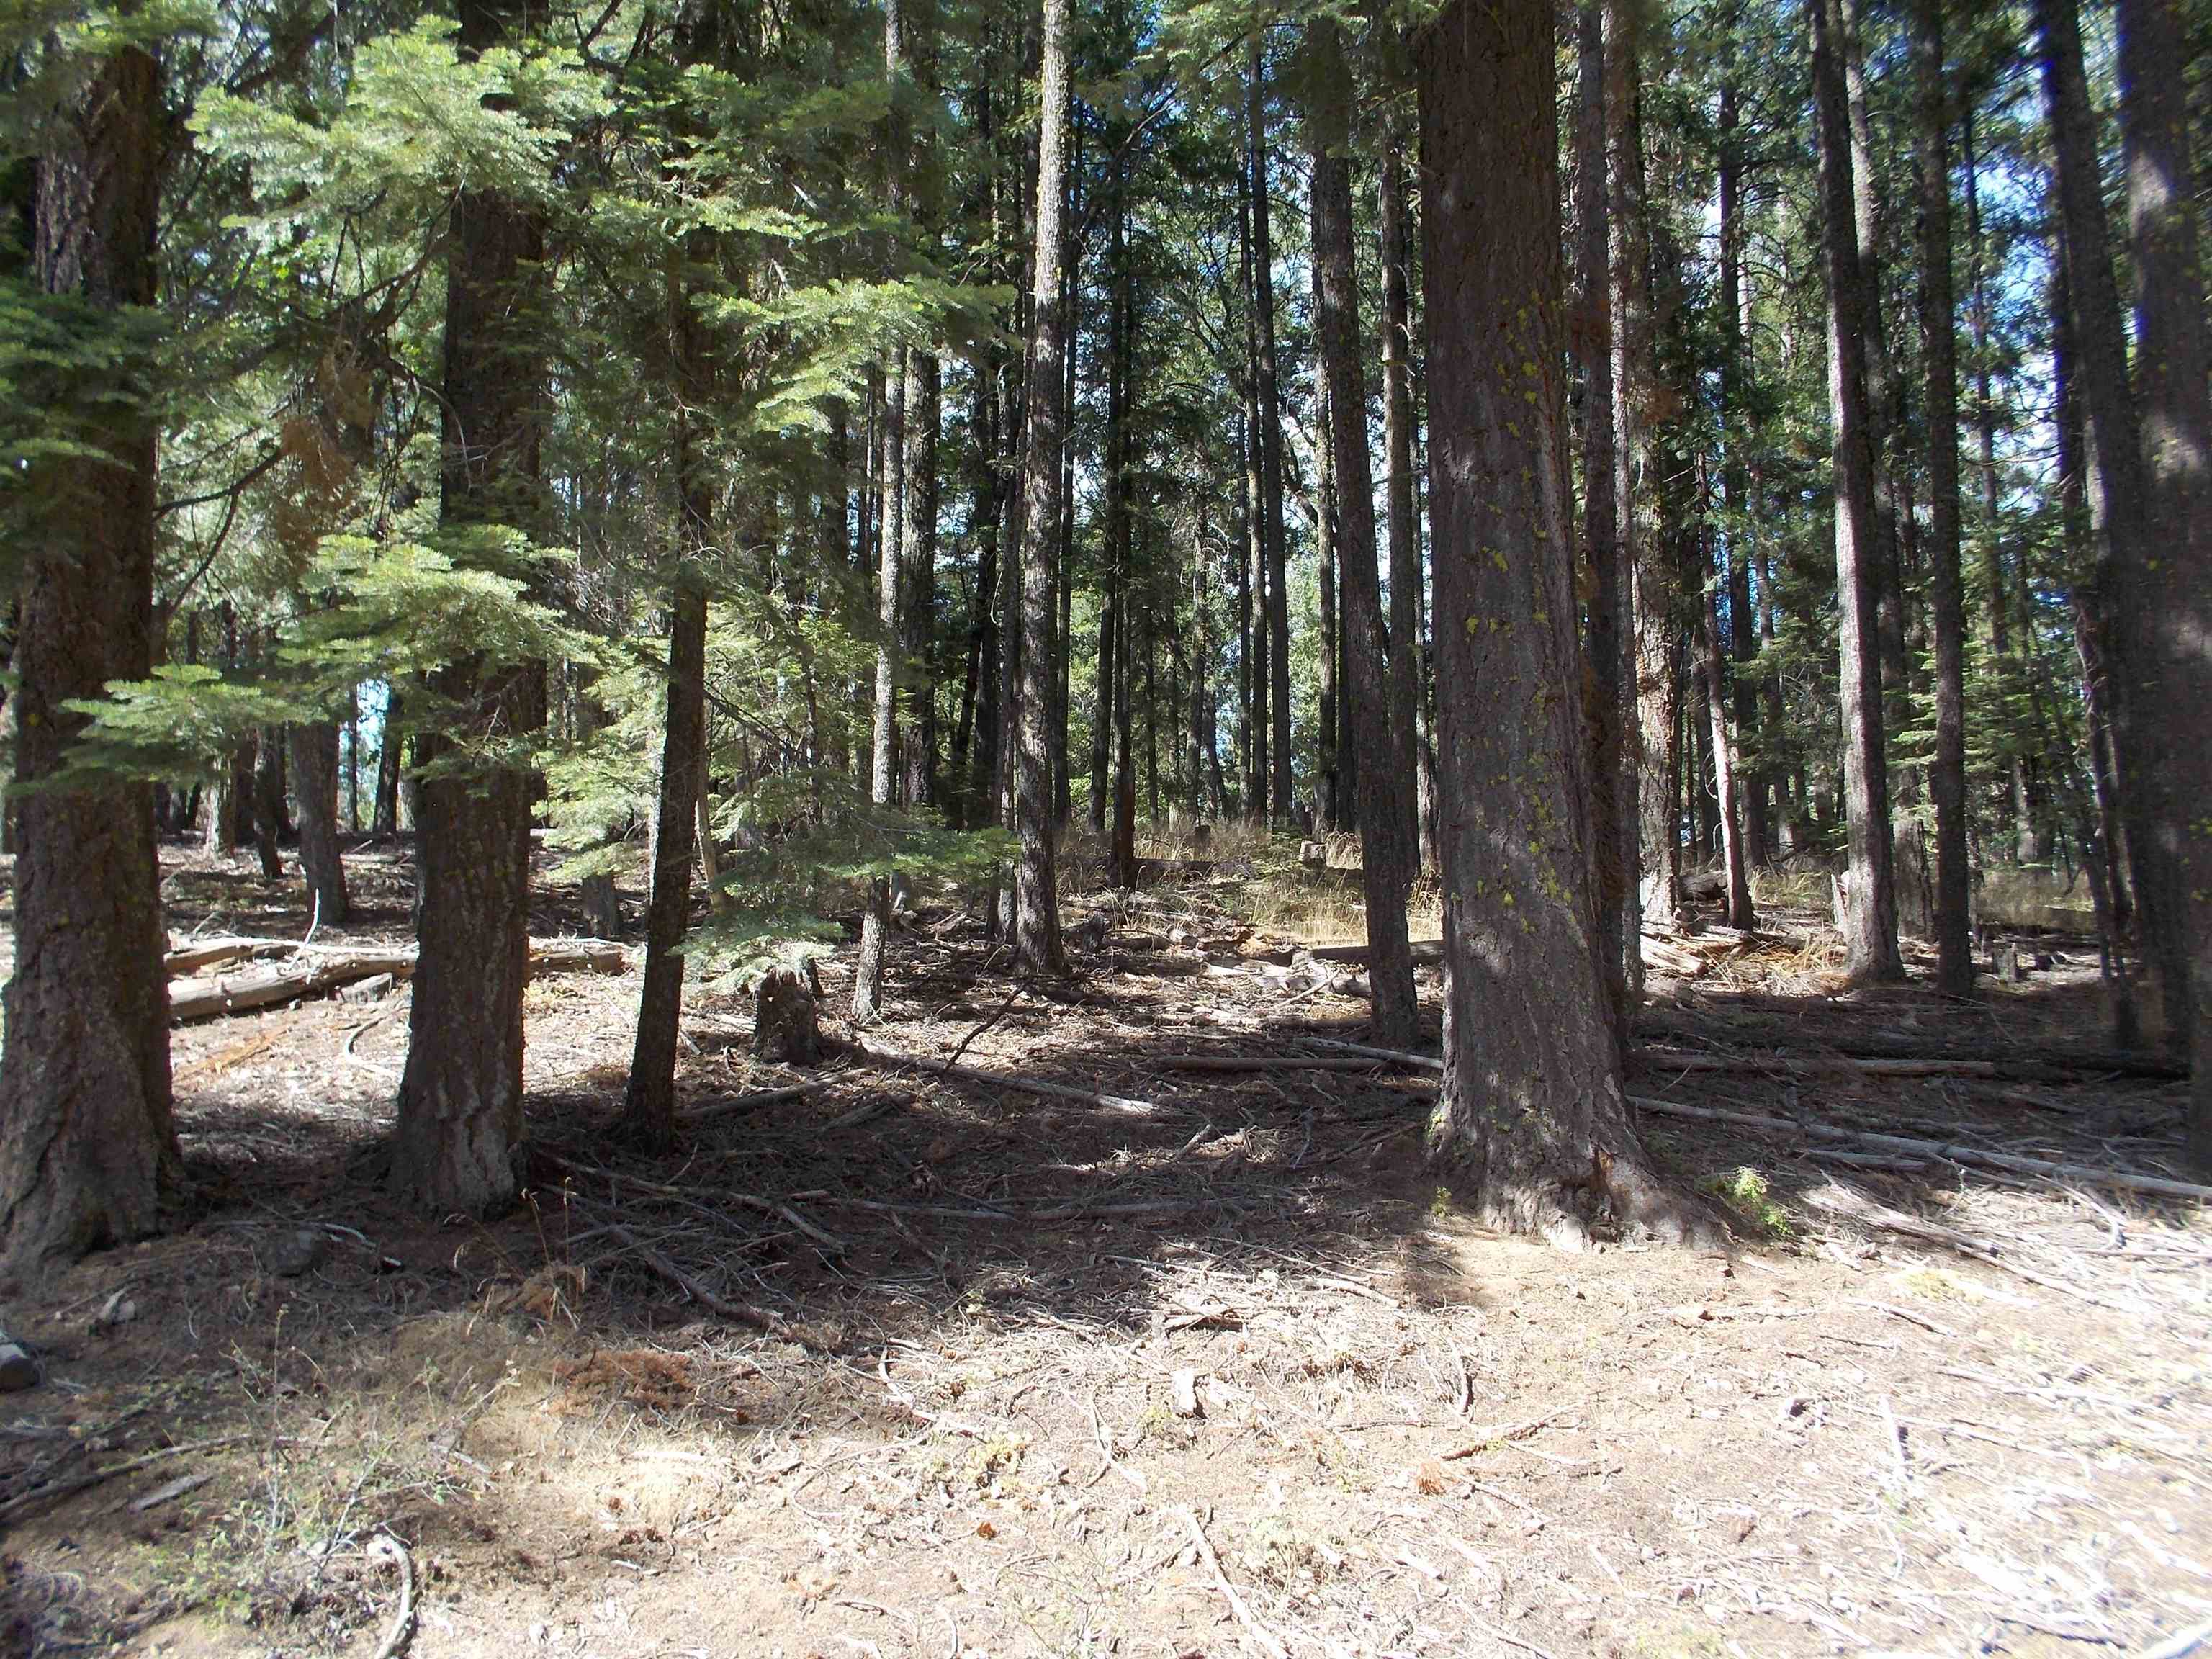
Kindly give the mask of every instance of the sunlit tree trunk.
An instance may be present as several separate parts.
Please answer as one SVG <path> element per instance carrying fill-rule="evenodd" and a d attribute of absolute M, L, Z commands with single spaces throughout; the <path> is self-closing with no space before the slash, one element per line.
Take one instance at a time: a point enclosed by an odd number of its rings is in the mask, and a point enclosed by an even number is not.
<path fill-rule="evenodd" d="M 1457 0 L 1420 36 L 1419 95 L 1433 537 L 1446 975 L 1443 1092 L 1431 1129 L 1433 1153 L 1488 1217 L 1575 1245 L 1607 1224 L 1647 1224 L 1681 1237 L 1686 1215 L 1651 1176 L 1622 1097 L 1618 1030 L 1598 952 L 1574 594 L 1574 552 L 1560 359 L 1563 344 L 1553 12 L 1549 0 Z"/>
<path fill-rule="evenodd" d="M 1922 364 L 1926 385 L 1930 521 L 1928 553 L 1932 572 L 1936 734 L 1929 781 L 1937 817 L 1937 867 L 1935 921 L 1941 989 L 1962 995 L 1972 989 L 1974 967 L 1968 913 L 1969 887 L 1964 699 L 1964 605 L 1961 578 L 1956 337 L 1952 265 L 1949 147 L 1942 0 L 1916 0 L 1913 40 L 1919 119 Z"/>
<path fill-rule="evenodd" d="M 1055 976 L 1066 973 L 1058 910 L 1050 790 L 1050 697 L 1054 592 L 1047 538 L 1055 534 L 1062 504 L 1060 392 L 1066 337 L 1060 276 L 1068 98 L 1068 0 L 1043 0 L 1038 173 L 1035 214 L 1035 255 L 1031 288 L 1036 319 L 1026 396 L 1021 582 L 1022 608 L 1015 799 L 1020 858 L 1017 878 L 1013 939 L 1016 963 L 1024 972 Z"/>
<path fill-rule="evenodd" d="M 1858 982 L 1901 979 L 1904 971 L 1898 947 L 1879 635 L 1876 484 L 1865 358 L 1871 319 L 1865 314 L 1855 218 L 1849 112 L 1838 40 L 1841 32 L 1839 0 L 1816 0 L 1812 7 L 1814 83 L 1824 222 L 1822 237 L 1828 288 L 1829 379 L 1834 490 L 1844 790 L 1849 847 L 1846 943 L 1849 975 Z"/>
<path fill-rule="evenodd" d="M 1290 636 L 1287 590 L 1281 402 L 1278 382 L 1276 324 L 1266 105 L 1267 79 L 1261 40 L 1255 36 L 1249 51 L 1248 87 L 1249 179 L 1252 232 L 1253 285 L 1257 334 L 1256 386 L 1261 453 L 1260 520 L 1266 568 L 1269 738 L 1268 816 L 1279 826 L 1290 821 L 1292 811 L 1290 690 Z"/>
<path fill-rule="evenodd" d="M 1418 855 L 1413 808 L 1413 709 L 1410 700 L 1396 705 L 1382 614 L 1358 303 L 1350 162 L 1345 150 L 1351 137 L 1354 87 L 1338 27 L 1332 21 L 1310 24 L 1310 83 L 1307 126 L 1312 146 L 1312 240 L 1316 276 L 1316 336 L 1321 369 L 1328 387 L 1328 439 L 1338 489 L 1338 561 L 1341 573 L 1348 675 L 1342 693 L 1350 699 L 1358 746 L 1374 763 L 1361 769 L 1356 802 L 1361 843 L 1374 1034 L 1378 1042 L 1401 1046 L 1413 1039 L 1419 1010 L 1407 932 L 1407 904 Z"/>

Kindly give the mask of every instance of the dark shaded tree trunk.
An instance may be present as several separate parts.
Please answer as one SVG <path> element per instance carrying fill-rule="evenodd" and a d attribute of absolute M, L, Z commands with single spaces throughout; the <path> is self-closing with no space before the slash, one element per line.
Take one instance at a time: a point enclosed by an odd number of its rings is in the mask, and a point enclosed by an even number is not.
<path fill-rule="evenodd" d="M 1639 587 L 1644 545 L 1648 538 L 1636 507 L 1639 483 L 1647 477 L 1648 423 L 1645 412 L 1655 379 L 1650 302 L 1650 259 L 1641 108 L 1641 53 L 1637 8 L 1632 0 L 1606 0 L 1605 20 L 1607 204 L 1611 228 L 1607 298 L 1614 410 L 1614 492 L 1620 544 L 1615 599 L 1620 678 L 1613 690 L 1620 731 L 1615 815 L 1616 850 L 1621 860 L 1620 924 L 1622 969 L 1629 1008 L 1640 1000 L 1644 988 L 1640 936 L 1644 919 L 1642 844 L 1643 700 L 1641 691 Z"/>
<path fill-rule="evenodd" d="M 2173 700 L 2187 691 L 2187 681 L 2168 684 L 2158 622 L 2148 611 L 2180 600 L 2186 620 L 2186 586 L 2168 592 L 2160 538 L 2129 378 L 2127 351 L 2102 194 L 2096 125 L 2084 70 L 2078 15 L 2072 0 L 2039 0 L 2035 9 L 2057 174 L 2062 252 L 2081 406 L 2087 420 L 2089 496 L 2100 557 L 2096 580 L 2098 606 L 2109 628 L 2107 666 L 2124 819 L 2140 933 L 2170 1044 L 2189 1042 L 2191 947 L 2185 933 L 2188 909 L 2172 815 L 2182 801 L 2167 792 L 2177 763 L 2174 728 L 2191 716 Z"/>
<path fill-rule="evenodd" d="M 1547 0 L 1457 0 L 1420 37 L 1419 89 L 1428 362 L 1446 974 L 1443 1092 L 1431 1134 L 1433 1154 L 1495 1222 L 1577 1245 L 1611 1224 L 1686 1231 L 1685 1212 L 1652 1178 L 1621 1093 L 1620 1041 L 1598 951 L 1574 588 L 1574 553 L 1559 362 L 1563 342 L 1553 16 Z"/>
<path fill-rule="evenodd" d="M 2161 842 L 2179 915 L 2166 920 L 2186 943 L 2186 960 L 2172 963 L 2162 996 L 2169 1040 L 2193 1055 L 2188 1133 L 2191 1157 L 2200 1168 L 2212 1169 L 2212 324 L 2208 324 L 2187 104 L 2188 43 L 2174 0 L 2123 0 L 2118 8 L 2123 118 L 2126 131 L 2140 382 L 2155 560 L 2124 580 L 2131 598 L 2130 650 L 2139 660 L 2130 684 L 2165 749 L 2149 833 Z"/>
<path fill-rule="evenodd" d="M 1354 753 L 1349 738 L 1350 708 L 1339 681 L 1341 654 L 1338 566 L 1331 447 L 1328 438 L 1326 388 L 1316 394 L 1322 441 L 1316 444 L 1316 481 L 1313 503 L 1313 537 L 1315 546 L 1319 633 L 1316 646 L 1317 723 L 1316 735 L 1319 775 L 1316 785 L 1316 833 L 1326 836 L 1354 823 L 1350 793 L 1343 784 L 1343 769 Z M 1317 305 L 1319 274 L 1316 265 L 1314 275 Z"/>
<path fill-rule="evenodd" d="M 380 728 L 371 832 L 379 836 L 396 836 L 398 827 L 398 807 L 404 738 L 401 728 L 403 708 L 398 688 L 388 684 Z"/>
<path fill-rule="evenodd" d="M 1927 554 L 1931 565 L 1936 733 L 1929 782 L 1936 814 L 1937 865 L 1935 918 L 1940 988 L 1955 996 L 1971 993 L 1975 974 L 1968 914 L 1969 886 L 1964 698 L 1964 604 L 1961 578 L 1956 336 L 1952 263 L 1949 159 L 1942 0 L 1916 0 L 1913 40 L 1919 119 L 1922 363 L 1926 386 L 1930 523 Z"/>
<path fill-rule="evenodd" d="M 1856 983 L 1902 979 L 1904 971 L 1898 945 L 1884 726 L 1880 641 L 1876 483 L 1865 357 L 1872 319 L 1865 314 L 1855 218 L 1849 110 L 1839 43 L 1842 28 L 1839 0 L 1819 0 L 1812 6 L 1814 81 L 1824 222 L 1822 240 L 1828 284 L 1829 372 L 1840 647 L 1840 695 L 1849 860 L 1846 942 L 1848 973 Z"/>
<path fill-rule="evenodd" d="M 514 1152 L 521 1134 L 532 774 L 522 758 L 497 754 L 464 769 L 424 778 L 416 785 L 418 955 L 411 1001 L 410 1039 L 392 1142 L 392 1185 L 398 1198 L 428 1213 L 483 1215 L 504 1205 L 515 1191 Z M 470 191 L 455 200 L 449 219 L 443 372 L 442 524 L 526 523 L 533 514 L 538 469 L 540 378 L 517 296 L 543 258 L 543 230 L 531 210 L 495 195 Z M 434 688 L 483 739 L 508 740 L 538 731 L 544 718 L 543 665 L 492 667 L 471 659 L 440 672 Z M 472 0 L 459 8 L 463 50 L 477 53 L 500 43 L 514 16 L 505 6 Z M 449 740 L 427 736 L 418 741 L 425 765 L 449 752 Z"/>
<path fill-rule="evenodd" d="M 338 788 L 339 728 L 334 721 L 289 726 L 288 732 L 293 790 L 298 803 L 300 860 L 309 896 L 312 918 L 318 926 L 339 926 L 349 921 L 349 907 L 340 848 L 337 809 Z"/>
<path fill-rule="evenodd" d="M 897 797 L 896 659 L 899 640 L 905 392 L 902 349 L 884 379 L 883 469 L 878 480 L 879 509 L 876 581 L 878 647 L 876 655 L 869 799 L 879 815 L 887 814 Z M 890 877 L 882 874 L 871 879 L 858 947 L 850 1015 L 856 1024 L 872 1022 L 879 1015 L 882 969 L 890 919 Z"/>
<path fill-rule="evenodd" d="M 676 1140 L 675 1083 L 695 851 L 705 854 L 710 891 L 715 866 L 711 828 L 703 808 L 707 785 L 706 647 L 708 623 L 707 560 L 714 546 L 714 476 L 691 411 L 713 398 L 712 374 L 693 302 L 693 267 L 705 263 L 713 250 L 695 235 L 692 246 L 674 246 L 668 255 L 667 314 L 672 375 L 678 394 L 673 460 L 678 496 L 676 540 L 669 566 L 669 640 L 661 761 L 646 916 L 647 948 L 629 1076 L 624 1095 L 623 1133 L 648 1152 L 665 1152 Z"/>
<path fill-rule="evenodd" d="M 1261 40 L 1255 36 L 1249 52 L 1248 83 L 1249 186 L 1252 226 L 1253 288 L 1257 332 L 1256 388 L 1261 461 L 1260 514 L 1266 578 L 1269 732 L 1268 814 L 1279 827 L 1291 823 L 1293 812 L 1290 694 L 1291 676 L 1281 403 L 1279 385 L 1266 105 L 1267 77 Z"/>
<path fill-rule="evenodd" d="M 1576 305 L 1581 321 L 1577 354 L 1583 370 L 1583 556 L 1590 588 L 1583 649 L 1588 667 L 1587 718 L 1591 762 L 1591 833 L 1597 878 L 1595 925 L 1607 988 L 1619 1019 L 1628 1012 L 1624 913 L 1630 862 L 1625 855 L 1620 789 L 1628 586 L 1623 565 L 1616 446 L 1611 290 L 1611 205 L 1608 174 L 1604 0 L 1583 0 L 1577 15 L 1577 75 L 1575 118 Z"/>
<path fill-rule="evenodd" d="M 0 1056 L 0 1272 L 33 1280 L 94 1249 L 155 1232 L 182 1172 L 172 1111 L 163 929 L 150 788 L 143 784 L 101 781 L 15 795 L 15 966 L 5 992 L 6 1044 Z M 157 416 L 129 355 L 64 390 L 46 418 L 80 450 L 33 459 L 26 493 L 38 520 L 20 550 L 19 635 L 14 653 L 15 776 L 19 787 L 53 775 L 85 722 L 64 704 L 100 696 L 110 679 L 143 679 L 151 669 Z M 129 46 L 93 65 L 53 118 L 53 143 L 36 166 L 33 278 L 45 294 L 74 297 L 109 325 L 124 309 L 154 305 L 163 114 L 161 65 L 149 51 Z"/>
<path fill-rule="evenodd" d="M 1394 119 L 1385 133 L 1379 190 L 1382 290 L 1385 500 L 1389 538 L 1389 684 L 1401 788 L 1412 817 L 1407 877 L 1409 886 L 1435 851 L 1421 790 L 1425 769 L 1425 617 L 1423 558 L 1419 530 L 1412 368 L 1413 355 L 1410 299 L 1410 224 L 1404 172 L 1405 153 L 1415 140 L 1401 118 Z"/>
<path fill-rule="evenodd" d="M 271 726 L 260 729 L 253 750 L 251 802 L 253 833 L 260 873 L 264 880 L 278 880 L 283 874 L 281 846 L 284 829 L 287 765 L 283 727 Z"/>
<path fill-rule="evenodd" d="M 1013 943 L 1017 970 L 1037 975 L 1062 976 L 1067 972 L 1057 904 L 1054 823 L 1050 808 L 1051 705 L 1054 588 L 1048 538 L 1055 534 L 1061 510 L 1061 392 L 1067 327 L 1060 271 L 1067 131 L 1069 0 L 1043 0 L 1039 145 L 1032 283 L 1036 322 L 1026 394 L 1021 585 L 1022 614 L 1015 791 L 1020 858 L 1016 883 Z"/>
<path fill-rule="evenodd" d="M 1339 561 L 1343 586 L 1348 696 L 1358 749 L 1375 762 L 1361 770 L 1356 804 L 1361 840 L 1373 1030 L 1376 1042 L 1402 1048 L 1415 1037 L 1419 1012 L 1407 932 L 1407 905 L 1418 856 L 1413 806 L 1413 712 L 1410 699 L 1398 702 L 1382 617 L 1358 302 L 1350 162 L 1345 151 L 1351 137 L 1354 89 L 1339 28 L 1333 21 L 1309 24 L 1312 103 L 1306 123 L 1313 147 L 1312 235 L 1316 273 L 1317 352 L 1328 392 L 1329 444 L 1338 489 Z"/>

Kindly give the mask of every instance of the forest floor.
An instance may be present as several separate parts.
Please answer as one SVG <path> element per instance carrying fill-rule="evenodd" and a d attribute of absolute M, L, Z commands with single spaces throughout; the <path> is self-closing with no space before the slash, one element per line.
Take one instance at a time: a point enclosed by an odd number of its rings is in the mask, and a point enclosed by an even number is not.
<path fill-rule="evenodd" d="M 365 1006 L 324 1000 L 176 1030 L 179 1123 L 197 1196 L 176 1234 L 85 1261 L 39 1304 L 0 1308 L 0 1322 L 41 1351 L 46 1380 L 0 1402 L 0 1653 L 387 1654 L 405 1547 L 418 1656 L 1182 1656 L 2126 1653 L 2212 1613 L 2212 1218 L 2092 1181 L 2002 1174 L 1813 1135 L 1838 1127 L 2174 1176 L 2182 1085 L 2104 1055 L 2094 953 L 2057 939 L 2047 969 L 1952 1004 L 1926 985 L 1845 995 L 1824 917 L 1778 910 L 1753 940 L 1685 939 L 1702 972 L 1652 982 L 1631 1085 L 1638 1097 L 1790 1119 L 1783 1132 L 1644 1113 L 1649 1143 L 1674 1178 L 1726 1209 L 1736 1241 L 1725 1254 L 1620 1245 L 1570 1255 L 1476 1228 L 1423 1175 L 1419 1146 L 1435 1079 L 1421 1068 L 1187 1070 L 1177 1056 L 1346 1059 L 1313 1043 L 1362 1036 L 1365 1005 L 1235 920 L 1237 872 L 1228 866 L 1122 908 L 1066 989 L 1015 995 L 972 921 L 927 908 L 892 948 L 887 1018 L 852 1053 L 803 1071 L 753 1061 L 743 1001 L 696 999 L 681 1078 L 685 1150 L 654 1164 L 612 1145 L 638 975 L 544 977 L 530 988 L 531 1202 L 494 1225 L 428 1227 L 390 1204 L 375 1177 L 406 1039 L 406 989 Z M 174 847 L 164 854 L 175 932 L 304 933 L 296 890 Z M 355 854 L 356 939 L 404 939 L 411 878 L 403 848 Z M 1042 1098 L 939 1069 L 965 1042 L 962 1066 L 1112 1098 Z M 574 895 L 548 885 L 534 933 L 574 930 Z"/>

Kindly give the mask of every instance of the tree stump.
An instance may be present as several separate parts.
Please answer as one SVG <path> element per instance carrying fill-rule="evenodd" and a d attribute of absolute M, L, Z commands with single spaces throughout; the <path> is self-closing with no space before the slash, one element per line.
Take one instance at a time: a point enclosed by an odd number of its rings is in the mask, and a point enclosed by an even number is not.
<path fill-rule="evenodd" d="M 811 961 L 796 970 L 787 968 L 772 969 L 756 987 L 756 1027 L 751 1052 L 760 1059 L 798 1065 L 813 1065 L 820 1060 L 821 1044 L 818 1019 L 819 980 Z"/>

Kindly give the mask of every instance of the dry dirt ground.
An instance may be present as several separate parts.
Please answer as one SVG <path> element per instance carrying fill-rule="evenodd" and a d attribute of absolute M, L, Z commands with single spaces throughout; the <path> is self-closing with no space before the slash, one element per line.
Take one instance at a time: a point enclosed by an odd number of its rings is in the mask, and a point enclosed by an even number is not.
<path fill-rule="evenodd" d="M 751 1061 L 746 1005 L 702 998 L 687 1024 L 684 1151 L 650 1164 L 611 1141 L 637 975 L 544 979 L 530 990 L 531 1201 L 494 1225 L 426 1226 L 385 1201 L 375 1176 L 406 1033 L 405 994 L 218 1019 L 175 1033 L 179 1117 L 195 1195 L 173 1236 L 98 1256 L 0 1318 L 42 1352 L 46 1382 L 0 1401 L 0 1653 L 544 1656 L 1143 1656 L 2134 1653 L 2212 1616 L 2212 1228 L 2195 1209 L 2082 1181 L 2003 1176 L 1815 1139 L 1807 1127 L 1872 1128 L 2105 1168 L 2176 1175 L 2180 1085 L 2106 1065 L 2094 968 L 2070 960 L 1960 1005 L 1919 986 L 1874 998 L 1838 995 L 1832 939 L 1800 915 L 1686 981 L 1655 981 L 1632 1083 L 1638 1096 L 1784 1117 L 1783 1133 L 1646 1115 L 1648 1139 L 1674 1178 L 1727 1206 L 1737 1241 L 1725 1255 L 1619 1245 L 1576 1255 L 1485 1234 L 1424 1176 L 1418 1150 L 1433 1079 L 1413 1067 L 1188 1071 L 1173 1057 L 1319 1055 L 1312 1038 L 1358 1038 L 1364 1005 L 1328 985 L 1201 969 L 1178 924 L 1233 966 L 1218 884 L 1146 896 L 1060 993 L 1014 996 L 971 921 L 928 911 L 894 947 L 888 1020 L 866 1042 L 922 1063 L 846 1056 L 805 1072 Z M 170 848 L 176 931 L 304 932 L 294 890 Z M 362 939 L 404 937 L 410 872 L 392 850 L 354 859 Z M 963 1065 L 1115 1098 L 1042 1098 L 939 1071 L 966 1038 Z M 1969 1060 L 1904 1076 L 1852 1064 L 1851 1050 Z M 537 932 L 574 926 L 554 890 Z"/>

